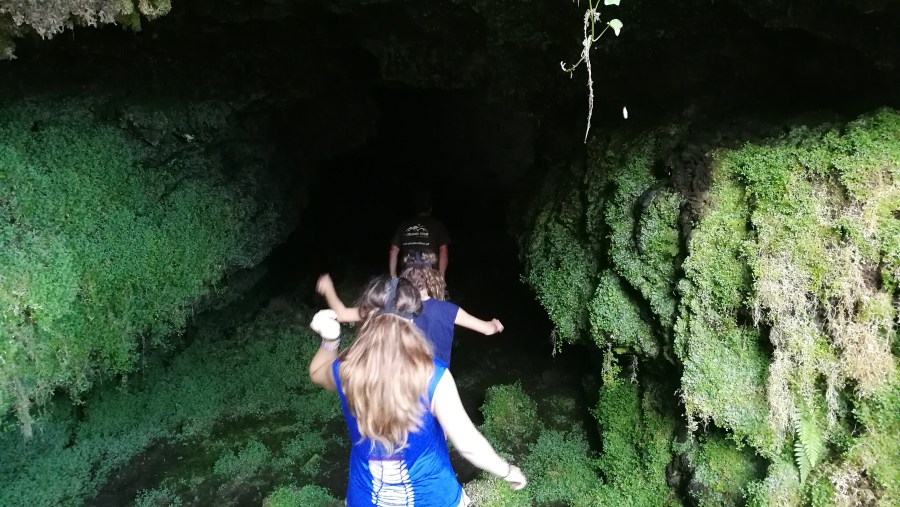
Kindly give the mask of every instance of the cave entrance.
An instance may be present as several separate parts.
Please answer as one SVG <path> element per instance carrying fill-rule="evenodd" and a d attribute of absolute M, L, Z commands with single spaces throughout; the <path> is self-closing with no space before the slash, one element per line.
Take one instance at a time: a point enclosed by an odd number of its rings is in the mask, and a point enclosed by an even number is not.
<path fill-rule="evenodd" d="M 331 273 L 337 286 L 360 288 L 368 278 L 387 272 L 389 243 L 397 223 L 411 213 L 410 190 L 428 188 L 433 198 L 434 216 L 446 224 L 451 240 L 447 280 L 450 299 L 479 319 L 500 318 L 506 329 L 501 335 L 487 336 L 456 327 L 452 367 L 466 408 L 476 425 L 483 420 L 479 410 L 489 386 L 520 382 L 536 400 L 567 397 L 575 401 L 581 419 L 571 421 L 571 428 L 582 426 L 589 434 L 596 432 L 587 408 L 594 401 L 583 387 L 592 374 L 591 356 L 572 347 L 553 358 L 550 337 L 553 325 L 522 278 L 518 247 L 508 225 L 514 191 L 499 178 L 489 162 L 498 158 L 489 143 L 477 138 L 477 100 L 462 92 L 383 90 L 378 94 L 379 121 L 376 135 L 360 149 L 324 163 L 311 188 L 304 224 L 270 257 L 270 271 L 277 280 L 296 280 L 283 286 L 287 292 L 298 286 L 305 292 L 294 296 L 318 308 L 325 303 L 313 293 L 315 279 L 322 271 Z M 477 471 L 457 456 L 454 463 L 462 481 L 473 478 Z"/>

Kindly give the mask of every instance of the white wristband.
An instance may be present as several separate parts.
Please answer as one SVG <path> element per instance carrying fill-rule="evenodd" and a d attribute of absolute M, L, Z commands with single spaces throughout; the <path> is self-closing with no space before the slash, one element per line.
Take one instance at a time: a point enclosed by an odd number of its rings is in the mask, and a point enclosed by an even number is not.
<path fill-rule="evenodd" d="M 340 344 L 340 338 L 332 340 L 323 339 L 320 346 L 322 348 L 329 351 L 335 351 L 339 348 Z"/>

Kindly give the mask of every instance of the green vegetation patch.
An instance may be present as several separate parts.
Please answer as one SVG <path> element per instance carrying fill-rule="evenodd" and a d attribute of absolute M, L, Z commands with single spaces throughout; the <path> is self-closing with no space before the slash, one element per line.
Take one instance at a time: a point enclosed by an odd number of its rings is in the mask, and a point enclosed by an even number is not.
<path fill-rule="evenodd" d="M 666 468 L 672 458 L 672 441 L 676 421 L 670 416 L 661 393 L 654 388 L 646 388 L 642 394 L 639 384 L 620 378 L 615 382 L 606 384 L 601 388 L 599 401 L 595 411 L 603 441 L 603 450 L 598 460 L 599 469 L 605 479 L 604 484 L 593 494 L 593 503 L 582 505 L 627 506 L 640 507 L 681 505 L 673 491 L 669 489 L 666 480 Z"/>
<path fill-rule="evenodd" d="M 553 430 L 544 430 L 523 463 L 523 471 L 530 480 L 529 486 L 530 492 L 537 504 L 541 505 L 553 502 L 564 502 L 569 505 L 588 505 L 592 492 L 602 484 L 595 461 L 584 437 L 578 432 L 564 433 Z"/>
<path fill-rule="evenodd" d="M 879 505 L 900 505 L 900 374 L 895 374 L 891 382 L 883 388 L 866 399 L 860 400 L 853 410 L 854 415 L 867 431 L 856 440 L 846 454 L 845 458 L 849 466 L 832 476 L 832 483 L 839 485 L 847 484 L 852 485 L 859 483 L 860 489 L 867 489 L 878 492 Z M 839 488 L 838 496 L 844 497 L 853 492 L 846 488 Z"/>
<path fill-rule="evenodd" d="M 626 144 L 614 163 L 606 162 L 607 166 L 595 170 L 611 170 L 614 192 L 603 212 L 609 232 L 609 256 L 617 272 L 644 296 L 663 327 L 671 329 L 675 318 L 676 301 L 673 292 L 675 284 L 675 259 L 680 247 L 677 226 L 677 219 L 683 199 L 660 185 L 652 174 L 651 168 L 660 155 L 662 148 L 661 133 L 639 137 L 634 143 Z"/>
<path fill-rule="evenodd" d="M 802 493 L 797 469 L 791 461 L 781 460 L 776 460 L 768 467 L 768 475 L 764 480 L 751 483 L 747 487 L 747 507 L 779 507 L 798 506 L 802 505 Z"/>
<path fill-rule="evenodd" d="M 165 366 L 154 361 L 139 375 L 118 385 L 102 385 L 87 397 L 79 416 L 65 398 L 50 404 L 35 423 L 35 436 L 26 442 L 15 426 L 8 426 L 0 435 L 0 506 L 81 505 L 135 456 L 154 446 L 173 455 L 155 478 L 161 482 L 153 496 L 164 490 L 186 499 L 202 489 L 205 495 L 232 495 L 230 488 L 215 493 L 215 485 L 231 488 L 291 479 L 312 482 L 318 477 L 317 458 L 328 450 L 321 443 L 337 448 L 347 444 L 324 432 L 327 424 L 341 424 L 340 409 L 336 396 L 311 384 L 306 368 L 319 343 L 306 326 L 295 323 L 293 316 L 280 316 L 270 311 L 231 331 L 229 340 L 222 340 L 223 329 L 202 330 L 196 341 Z"/>
<path fill-rule="evenodd" d="M 591 141 L 586 173 L 572 176 L 548 175 L 548 184 L 556 190 L 539 196 L 537 207 L 545 213 L 531 223 L 533 238 L 553 236 L 561 245 L 530 251 L 530 266 L 555 266 L 555 270 L 529 271 L 529 278 L 566 340 L 589 327 L 594 343 L 608 351 L 637 354 L 650 362 L 668 358 L 668 343 L 658 341 L 674 334 L 674 352 L 683 367 L 679 392 L 692 432 L 709 423 L 727 431 L 734 444 L 707 440 L 691 454 L 705 492 L 694 499 L 710 504 L 737 504 L 744 493 L 750 505 L 897 504 L 897 410 L 894 406 L 891 424 L 875 414 L 889 413 L 885 389 L 896 389 L 900 267 L 900 113 L 885 108 L 846 124 L 794 128 L 782 136 L 734 148 L 714 150 L 708 188 L 702 196 L 703 206 L 687 237 L 687 253 L 678 272 L 682 200 L 654 177 L 652 169 L 665 160 L 673 134 L 660 128 L 643 134 L 616 134 Z M 615 487 L 615 475 L 641 469 L 640 455 L 629 455 L 627 441 L 617 446 L 612 414 L 629 412 L 624 394 L 605 400 L 623 402 L 621 409 L 597 415 L 603 429 L 604 453 L 599 459 L 605 487 Z M 770 461 L 766 478 L 762 478 L 760 456 Z M 595 505 L 630 501 L 595 498 Z M 615 376 L 603 372 L 604 379 L 612 390 Z M 624 427 L 641 426 L 636 418 Z M 618 457 L 606 461 L 607 451 Z"/>
<path fill-rule="evenodd" d="M 781 138 L 718 153 L 709 208 L 694 231 L 682 283 L 682 309 L 676 339 L 685 368 L 682 393 L 689 413 L 711 418 L 757 448 L 764 456 L 781 461 L 772 465 L 768 478 L 754 485 L 749 498 L 763 506 L 774 494 L 824 505 L 834 494 L 837 502 L 866 501 L 890 497 L 888 482 L 870 483 L 866 475 L 885 463 L 881 460 L 834 460 L 830 451 L 850 430 L 844 396 L 865 400 L 885 387 L 896 372 L 896 358 L 890 349 L 897 336 L 893 257 L 900 220 L 900 115 L 884 109 L 841 127 L 797 128 Z M 745 324 L 749 319 L 762 330 L 773 348 L 770 359 L 760 352 L 757 332 Z M 782 464 L 789 451 L 797 468 L 798 486 Z"/>
<path fill-rule="evenodd" d="M 464 488 L 471 501 L 474 506 L 485 507 L 531 507 L 533 504 L 533 500 L 530 487 L 517 491 L 512 490 L 507 482 L 494 477 L 485 477 L 467 482 Z"/>
<path fill-rule="evenodd" d="M 76 399 L 99 378 L 131 372 L 144 350 L 162 344 L 181 329 L 226 273 L 242 265 L 247 253 L 267 251 L 272 229 L 258 230 L 259 221 L 271 221 L 273 213 L 259 205 L 249 193 L 226 181 L 214 167 L 187 162 L 166 167 L 144 167 L 150 149 L 114 127 L 94 120 L 86 103 L 71 101 L 21 102 L 2 108 L 0 115 L 0 250 L 0 415 L 14 408 L 27 435 L 31 433 L 32 404 L 41 405 L 56 389 L 63 389 Z"/>
<path fill-rule="evenodd" d="M 751 280 L 749 269 L 744 258 L 744 243 L 750 239 L 749 212 L 744 191 L 735 178 L 725 171 L 717 171 L 709 195 L 709 210 L 694 230 L 690 245 L 690 254 L 682 265 L 686 276 L 680 283 L 681 303 L 679 319 L 675 329 L 675 349 L 684 364 L 681 392 L 688 418 L 713 419 L 720 426 L 730 429 L 740 438 L 745 438 L 764 453 L 774 453 L 778 440 L 767 422 L 766 382 L 769 362 L 761 347 L 757 330 L 738 323 L 738 313 L 742 311 Z"/>
<path fill-rule="evenodd" d="M 699 487 L 689 488 L 689 494 L 702 506 L 739 506 L 744 504 L 744 497 L 747 486 L 753 482 L 762 480 L 765 475 L 765 462 L 755 454 L 752 448 L 745 446 L 740 447 L 733 441 L 716 433 L 710 433 L 677 446 L 685 453 L 693 469 L 693 480 Z"/>
<path fill-rule="evenodd" d="M 520 383 L 510 385 L 499 385 L 490 387 L 487 391 L 485 402 L 481 408 L 485 421 L 481 429 L 486 438 L 491 441 L 498 451 L 520 457 L 529 444 L 533 443 L 541 430 L 541 420 L 537 417 L 538 406 L 525 392 Z"/>
<path fill-rule="evenodd" d="M 558 213 L 551 208 L 545 209 L 537 216 L 535 226 L 526 248 L 527 281 L 536 291 L 538 299 L 547 311 L 561 338 L 569 342 L 575 341 L 582 330 L 586 329 L 586 308 L 593 292 L 596 263 L 589 247 L 585 245 L 579 231 L 580 210 L 576 199 L 564 206 L 562 211 Z"/>
<path fill-rule="evenodd" d="M 647 357 L 656 357 L 659 351 L 652 329 L 641 317 L 638 305 L 628 294 L 619 276 L 609 270 L 605 270 L 601 275 L 595 294 L 590 306 L 590 321 L 592 334 L 598 346 L 605 350 L 608 343 L 617 348 L 635 352 Z"/>
<path fill-rule="evenodd" d="M 314 485 L 307 485 L 300 488 L 286 487 L 279 487 L 266 497 L 263 503 L 263 507 L 328 507 L 345 506 L 344 502 L 336 499 L 325 489 Z"/>

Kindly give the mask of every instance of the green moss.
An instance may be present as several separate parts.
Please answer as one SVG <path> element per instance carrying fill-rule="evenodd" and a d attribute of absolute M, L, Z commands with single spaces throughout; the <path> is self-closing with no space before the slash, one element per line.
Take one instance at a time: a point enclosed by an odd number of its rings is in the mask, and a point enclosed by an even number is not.
<path fill-rule="evenodd" d="M 214 473 L 221 475 L 238 476 L 253 475 L 270 460 L 271 454 L 267 447 L 255 439 L 251 439 L 244 447 L 235 452 L 230 450 L 223 454 L 215 463 L 213 469 Z"/>
<path fill-rule="evenodd" d="M 612 169 L 612 178 L 615 190 L 603 211 L 609 232 L 609 256 L 617 272 L 646 298 L 662 326 L 670 329 L 674 322 L 676 303 L 673 292 L 675 284 L 675 258 L 680 250 L 676 223 L 682 201 L 681 197 L 661 188 L 646 208 L 639 202 L 642 194 L 658 181 L 652 176 L 651 168 L 662 150 L 659 134 L 655 133 L 640 137 L 632 143 L 619 147 L 614 159 L 605 161 Z M 595 170 L 610 170 L 602 165 Z M 642 211 L 639 218 L 635 217 L 636 210 Z"/>
<path fill-rule="evenodd" d="M 803 504 L 798 471 L 790 461 L 778 460 L 769 466 L 767 476 L 764 480 L 751 483 L 747 488 L 747 507 L 798 507 Z"/>
<path fill-rule="evenodd" d="M 35 424 L 35 436 L 26 443 L 14 425 L 0 434 L 0 504 L 8 507 L 43 505 L 80 505 L 94 494 L 118 468 L 159 441 L 188 448 L 178 453 L 186 459 L 167 463 L 160 487 L 184 498 L 193 498 L 195 486 L 181 486 L 177 480 L 193 473 L 213 484 L 232 481 L 246 482 L 290 479 L 321 449 L 308 441 L 316 440 L 337 446 L 322 430 L 329 423 L 341 424 L 340 407 L 334 394 L 324 391 L 310 383 L 306 368 L 319 343 L 306 326 L 294 322 L 294 315 L 282 316 L 265 311 L 254 320 L 235 329 L 200 329 L 194 343 L 165 366 L 156 361 L 148 363 L 144 374 L 117 385 L 102 385 L 86 398 L 82 413 L 77 415 L 66 398 L 47 406 Z M 283 420 L 279 428 L 268 429 L 253 420 Z M 236 436 L 210 438 L 220 427 Z M 251 474 L 241 467 L 248 464 L 268 475 Z M 225 475 L 216 477 L 213 469 Z"/>
<path fill-rule="evenodd" d="M 592 336 L 599 347 L 604 350 L 610 344 L 617 348 L 625 348 L 645 356 L 654 357 L 658 354 L 659 349 L 650 327 L 641 317 L 637 303 L 626 293 L 620 278 L 610 270 L 605 270 L 602 274 L 590 306 L 589 312 Z"/>
<path fill-rule="evenodd" d="M 534 504 L 531 492 L 532 487 L 529 485 L 525 489 L 517 491 L 512 490 L 507 482 L 493 477 L 486 477 L 471 481 L 465 484 L 464 489 L 472 502 L 472 505 L 482 507 L 530 507 Z"/>
<path fill-rule="evenodd" d="M 302 474 L 309 477 L 314 477 L 318 475 L 321 467 L 322 455 L 325 451 L 329 443 L 329 439 L 322 438 L 322 435 L 315 432 L 307 432 L 299 435 L 284 443 L 282 450 L 282 454 L 284 462 L 284 467 L 292 467 L 299 462 L 301 465 L 297 471 Z"/>
<path fill-rule="evenodd" d="M 900 178 L 900 114 L 891 109 L 883 109 L 848 124 L 840 136 L 830 133 L 823 139 L 824 148 L 833 154 L 829 161 L 840 176 L 841 181 L 853 197 L 861 201 L 867 201 L 876 197 L 877 191 L 883 186 L 885 176 Z"/>
<path fill-rule="evenodd" d="M 847 453 L 846 460 L 850 463 L 864 469 L 877 490 L 879 505 L 897 505 L 900 501 L 900 374 L 895 374 L 888 385 L 869 397 L 858 401 L 853 410 L 854 415 L 866 430 Z"/>
<path fill-rule="evenodd" d="M 744 190 L 735 177 L 726 171 L 715 169 L 713 182 L 709 192 L 709 204 L 705 214 L 694 229 L 689 247 L 690 253 L 684 263 L 685 278 L 692 286 L 681 288 L 682 292 L 690 292 L 689 297 L 681 296 L 689 301 L 697 298 L 699 305 L 696 310 L 703 311 L 705 319 L 714 324 L 734 320 L 748 293 L 751 281 L 750 272 L 744 258 L 743 245 L 750 237 L 750 214 Z"/>
<path fill-rule="evenodd" d="M 563 340 L 573 342 L 588 328 L 589 320 L 585 311 L 594 294 L 600 267 L 610 262 L 618 275 L 644 297 L 665 326 L 671 327 L 675 312 L 675 260 L 680 246 L 676 223 L 682 201 L 681 197 L 663 189 L 649 202 L 646 211 L 638 206 L 641 194 L 656 183 L 650 169 L 655 159 L 672 138 L 671 133 L 656 132 L 630 141 L 619 135 L 606 142 L 593 141 L 589 147 L 592 159 L 585 173 L 575 171 L 553 174 L 536 200 L 538 211 L 532 213 L 529 239 L 524 245 L 527 279 L 550 316 Z M 599 257 L 605 250 L 609 253 L 609 262 Z M 640 208 L 642 212 L 637 219 L 634 211 Z"/>
<path fill-rule="evenodd" d="M 761 349 L 758 331 L 738 324 L 737 318 L 750 284 L 750 273 L 744 258 L 744 244 L 749 238 L 749 209 L 743 190 L 734 177 L 725 171 L 717 171 L 709 195 L 709 210 L 694 230 L 690 245 L 690 254 L 684 263 L 685 279 L 680 282 L 679 289 L 682 295 L 679 320 L 676 326 L 676 351 L 684 365 L 681 391 L 688 416 L 715 420 L 718 425 L 732 430 L 739 438 L 745 438 L 764 453 L 772 454 L 776 449 L 778 439 L 767 423 L 766 380 L 769 360 Z"/>
<path fill-rule="evenodd" d="M 835 505 L 836 502 L 834 486 L 828 478 L 820 476 L 814 481 L 807 485 L 805 499 L 807 504 L 813 507 L 827 507 Z"/>
<path fill-rule="evenodd" d="M 598 461 L 598 466 L 605 480 L 603 485 L 592 493 L 592 503 L 583 503 L 580 505 L 607 505 L 644 506 L 679 505 L 677 499 L 666 483 L 666 468 L 672 457 L 671 445 L 675 423 L 664 408 L 663 397 L 654 389 L 647 389 L 642 395 L 637 384 L 622 379 L 614 383 L 607 383 L 601 389 L 599 402 L 594 412 L 599 424 L 604 447 Z"/>
<path fill-rule="evenodd" d="M 602 484 L 586 441 L 580 433 L 564 433 L 553 430 L 544 430 L 523 463 L 523 471 L 530 480 L 528 488 L 535 501 L 539 504 L 546 504 L 552 502 L 564 502 L 570 505 L 586 505 L 584 501 L 590 497 L 592 492 Z"/>
<path fill-rule="evenodd" d="M 780 137 L 714 152 L 708 187 L 689 237 L 680 281 L 675 270 L 681 197 L 671 194 L 652 175 L 676 130 L 657 129 L 643 134 L 618 134 L 591 142 L 586 173 L 564 178 L 557 173 L 547 179 L 554 190 L 539 197 L 542 215 L 531 223 L 533 235 L 563 242 L 554 253 L 532 250 L 533 260 L 556 268 L 551 277 L 528 278 L 539 294 L 554 293 L 551 315 L 568 339 L 589 327 L 594 342 L 603 349 L 634 352 L 650 360 L 660 348 L 653 338 L 674 335 L 674 351 L 684 368 L 679 391 L 692 430 L 707 421 L 731 432 L 736 448 L 710 443 L 695 454 L 707 489 L 702 502 L 736 504 L 744 488 L 752 505 L 799 505 L 802 501 L 826 503 L 833 492 L 836 503 L 896 498 L 896 442 L 897 429 L 874 422 L 860 426 L 848 413 L 849 405 L 858 410 L 882 395 L 897 371 L 897 301 L 900 270 L 900 113 L 883 109 L 846 124 L 795 128 Z M 641 458 L 604 426 L 604 452 L 617 456 L 601 466 L 603 474 L 641 469 Z M 614 480 L 593 491 L 595 505 L 622 502 Z M 765 479 L 757 480 L 759 462 L 753 453 L 773 461 Z M 608 385 L 616 384 L 616 366 L 604 364 L 602 374 Z M 628 407 L 623 396 L 621 409 L 598 415 L 601 426 Z M 796 441 L 803 472 L 802 486 L 794 457 Z M 594 285 L 584 318 L 585 289 Z M 653 315 L 639 311 L 646 300 Z M 634 417 L 623 427 L 641 426 Z"/>
<path fill-rule="evenodd" d="M 311 485 L 307 485 L 298 489 L 293 487 L 289 487 L 283 486 L 276 489 L 266 497 L 263 503 L 263 507 L 332 507 L 343 506 L 344 502 L 337 500 L 326 490 L 320 487 Z"/>
<path fill-rule="evenodd" d="M 528 445 L 534 442 L 541 430 L 542 425 L 537 413 L 537 405 L 524 391 L 520 383 L 509 385 L 497 385 L 487 389 L 485 403 L 480 407 L 485 421 L 481 428 L 484 435 L 495 447 L 498 451 L 516 456 L 522 456 Z"/>
<path fill-rule="evenodd" d="M 719 435 L 703 435 L 699 441 L 690 442 L 687 454 L 688 459 L 694 471 L 693 480 L 703 486 L 703 488 L 691 488 L 690 493 L 700 506 L 730 506 L 743 505 L 745 488 L 752 482 L 762 480 L 765 473 L 765 466 L 761 459 L 748 447 L 739 448 L 735 443 Z"/>
<path fill-rule="evenodd" d="M 141 491 L 135 501 L 135 507 L 181 507 L 184 503 L 168 486 L 155 489 Z"/>
<path fill-rule="evenodd" d="M 190 165 L 145 169 L 142 161 L 151 155 L 145 146 L 127 137 L 120 129 L 93 121 L 88 103 L 74 102 L 22 102 L 1 109 L 0 120 L 0 228 L 0 268 L 4 283 L 0 284 L 0 393 L 0 413 L 5 413 L 15 404 L 27 433 L 30 404 L 43 402 L 55 389 L 65 389 L 76 399 L 99 377 L 132 371 L 141 351 L 166 343 L 168 336 L 182 329 L 201 301 L 209 298 L 213 286 L 229 271 L 241 266 L 248 252 L 266 252 L 272 231 L 257 231 L 256 226 L 274 214 L 257 203 L 252 195 L 227 182 L 216 168 Z"/>
<path fill-rule="evenodd" d="M 580 331 L 586 328 L 586 309 L 592 293 L 596 263 L 587 247 L 581 244 L 573 223 L 557 216 L 548 210 L 537 217 L 537 223 L 529 244 L 526 263 L 527 267 L 527 281 L 535 290 L 539 300 L 547 311 L 561 338 L 570 342 L 576 341 Z"/>

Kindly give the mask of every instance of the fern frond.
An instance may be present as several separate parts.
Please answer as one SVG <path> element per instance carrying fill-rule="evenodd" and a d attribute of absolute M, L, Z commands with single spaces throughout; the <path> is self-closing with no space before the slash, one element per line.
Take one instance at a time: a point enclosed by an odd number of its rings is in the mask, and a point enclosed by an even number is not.
<path fill-rule="evenodd" d="M 802 410 L 798 408 L 795 419 L 796 439 L 794 447 L 795 456 L 801 477 L 801 483 L 805 483 L 808 476 L 821 460 L 825 453 L 825 443 L 824 432 L 818 423 L 815 411 L 804 407 Z"/>

